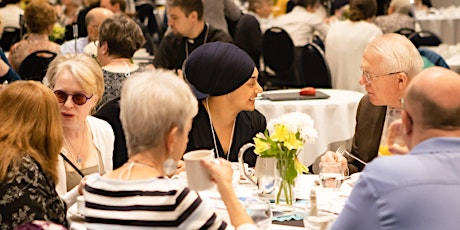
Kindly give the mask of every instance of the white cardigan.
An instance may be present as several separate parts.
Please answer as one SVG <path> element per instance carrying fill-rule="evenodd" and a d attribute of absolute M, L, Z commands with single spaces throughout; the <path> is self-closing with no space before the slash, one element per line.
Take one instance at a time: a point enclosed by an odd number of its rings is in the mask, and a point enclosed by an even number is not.
<path fill-rule="evenodd" d="M 92 134 L 94 144 L 100 151 L 104 166 L 105 173 L 113 170 L 113 163 L 112 159 L 113 155 L 114 139 L 114 135 L 113 131 L 111 127 L 106 121 L 96 118 L 92 116 L 87 116 L 87 121 Z M 76 198 L 80 195 L 78 192 L 78 186 L 76 186 L 71 190 L 67 193 L 66 173 L 64 161 L 62 157 L 59 157 L 58 170 L 58 176 L 59 180 L 56 186 L 56 190 L 62 199 L 66 202 L 69 207 L 76 202 Z"/>

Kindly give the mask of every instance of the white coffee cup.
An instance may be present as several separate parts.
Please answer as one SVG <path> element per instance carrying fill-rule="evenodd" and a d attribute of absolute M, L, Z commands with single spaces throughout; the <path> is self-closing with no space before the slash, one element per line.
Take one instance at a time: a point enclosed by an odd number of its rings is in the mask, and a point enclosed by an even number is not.
<path fill-rule="evenodd" d="M 201 191 L 211 189 L 216 185 L 211 181 L 211 177 L 207 170 L 203 167 L 200 161 L 203 159 L 210 160 L 214 160 L 214 152 L 211 150 L 195 150 L 184 154 L 183 158 L 185 163 L 186 168 L 187 180 L 189 188 L 196 191 Z"/>
<path fill-rule="evenodd" d="M 83 197 L 82 195 L 77 197 L 77 210 L 79 214 L 85 215 L 85 202 L 84 195 Z"/>

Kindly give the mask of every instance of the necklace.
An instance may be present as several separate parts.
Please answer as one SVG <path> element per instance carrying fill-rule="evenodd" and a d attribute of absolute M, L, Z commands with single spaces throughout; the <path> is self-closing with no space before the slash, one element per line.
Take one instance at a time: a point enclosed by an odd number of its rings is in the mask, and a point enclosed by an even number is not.
<path fill-rule="evenodd" d="M 127 175 L 125 179 L 126 180 L 128 180 L 130 178 L 132 171 L 132 170 L 135 165 L 140 166 L 146 167 L 152 169 L 154 169 L 157 173 L 159 172 L 154 166 L 142 163 L 141 163 L 134 161 L 129 161 L 126 163 L 124 164 L 130 164 L 126 167 L 128 168 L 122 169 L 124 170 L 120 172 L 119 176 L 119 180 L 123 180 L 123 176 L 127 171 Z"/>
<path fill-rule="evenodd" d="M 192 39 L 187 39 L 187 41 L 185 43 L 186 59 L 187 59 L 189 55 L 188 45 L 189 41 L 191 44 L 194 44 L 194 40 Z M 203 44 L 206 44 L 207 43 L 207 39 L 209 31 L 209 27 L 208 23 L 205 23 L 206 29 L 207 27 L 206 31 Z M 184 62 L 185 64 L 185 61 Z"/>
<path fill-rule="evenodd" d="M 122 62 L 125 66 L 127 68 L 127 72 L 125 73 L 125 77 L 129 77 L 130 75 L 130 69 L 127 63 L 126 62 Z"/>
<path fill-rule="evenodd" d="M 71 150 L 73 149 L 75 150 L 74 146 L 68 143 L 66 138 L 64 135 L 64 142 L 72 158 L 76 163 L 81 165 L 82 161 L 81 156 L 81 151 L 83 147 L 84 141 L 86 137 L 86 129 L 83 129 L 84 131 L 83 137 L 81 141 L 80 148 L 75 157 L 74 152 Z"/>
<path fill-rule="evenodd" d="M 208 111 L 208 115 L 210 123 L 211 130 L 214 144 L 214 146 L 216 153 L 216 158 L 219 158 L 219 154 L 218 150 L 217 145 L 214 129 L 212 122 L 211 112 L 209 107 L 208 98 L 210 97 L 207 97 L 206 100 L 206 106 Z M 233 141 L 234 129 L 235 129 L 236 117 L 233 122 L 233 125 L 230 140 L 227 153 L 227 160 L 229 160 L 229 158 L 231 147 Z"/>

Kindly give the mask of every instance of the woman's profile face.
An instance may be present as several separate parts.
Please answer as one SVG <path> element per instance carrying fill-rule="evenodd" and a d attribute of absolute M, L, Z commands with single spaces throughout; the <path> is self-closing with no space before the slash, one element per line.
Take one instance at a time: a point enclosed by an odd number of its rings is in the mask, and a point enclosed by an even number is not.
<path fill-rule="evenodd" d="M 54 92 L 57 90 L 61 91 L 68 95 L 66 101 L 59 104 L 60 111 L 62 122 L 64 128 L 71 128 L 79 127 L 85 122 L 86 118 L 90 115 L 92 108 L 96 105 L 98 97 L 95 93 L 94 95 L 84 91 L 81 85 L 73 75 L 69 71 L 65 70 L 58 74 L 53 90 Z M 92 98 L 86 100 L 86 103 L 79 105 L 74 102 L 71 95 L 78 94 L 76 93 L 80 93 L 85 95 Z"/>
<path fill-rule="evenodd" d="M 235 106 L 241 111 L 245 110 L 246 111 L 253 111 L 255 108 L 255 99 L 258 93 L 260 93 L 264 90 L 261 87 L 258 82 L 258 77 L 259 73 L 256 67 L 254 70 L 250 78 L 244 84 L 234 91 L 228 94 L 229 99 L 232 103 Z"/>

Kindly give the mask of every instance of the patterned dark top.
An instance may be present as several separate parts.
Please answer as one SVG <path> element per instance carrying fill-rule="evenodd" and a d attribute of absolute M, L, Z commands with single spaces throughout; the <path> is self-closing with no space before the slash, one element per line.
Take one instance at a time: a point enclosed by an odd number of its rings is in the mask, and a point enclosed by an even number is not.
<path fill-rule="evenodd" d="M 25 156 L 22 161 L 20 167 L 9 167 L 5 180 L 0 183 L 0 229 L 15 229 L 16 226 L 35 220 L 45 220 L 54 222 L 66 226 L 66 205 L 59 197 L 55 189 L 55 183 L 49 175 L 45 174 L 36 161 L 29 156 Z"/>
<path fill-rule="evenodd" d="M 103 69 L 104 81 L 104 94 L 100 104 L 98 105 L 102 106 L 107 102 L 117 97 L 120 97 L 121 92 L 121 88 L 125 79 L 126 79 L 131 75 L 137 72 L 142 72 L 146 69 L 142 67 L 139 67 L 139 68 L 133 71 L 126 73 L 121 73 L 111 72 L 107 70 Z"/>

